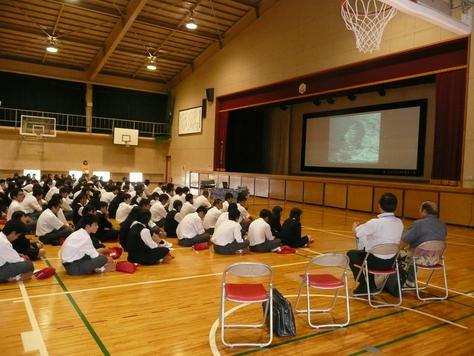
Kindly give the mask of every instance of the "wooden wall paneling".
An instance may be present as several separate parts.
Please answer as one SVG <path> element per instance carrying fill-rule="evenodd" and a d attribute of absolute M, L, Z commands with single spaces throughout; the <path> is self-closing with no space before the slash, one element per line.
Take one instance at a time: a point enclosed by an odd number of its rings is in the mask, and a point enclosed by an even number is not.
<path fill-rule="evenodd" d="M 256 178 L 255 181 L 255 196 L 268 198 L 269 196 L 269 179 L 267 178 Z"/>
<path fill-rule="evenodd" d="M 403 216 L 406 218 L 419 219 L 419 208 L 422 202 L 427 200 L 431 200 L 438 203 L 439 197 L 439 193 L 437 192 L 413 190 L 406 189 L 404 195 L 404 205 Z"/>
<path fill-rule="evenodd" d="M 304 182 L 304 203 L 320 205 L 323 205 L 324 201 L 324 183 L 314 182 Z"/>
<path fill-rule="evenodd" d="M 368 186 L 350 185 L 348 186 L 347 203 L 347 209 L 368 212 L 373 212 L 373 188 Z"/>
<path fill-rule="evenodd" d="M 255 178 L 251 177 L 242 177 L 242 186 L 246 186 L 249 192 L 249 195 L 254 196 L 255 194 Z"/>
<path fill-rule="evenodd" d="M 398 202 L 397 208 L 395 211 L 395 215 L 398 216 L 403 216 L 404 194 L 402 193 L 404 193 L 403 189 L 399 189 L 385 188 L 376 187 L 375 189 L 374 187 L 373 206 L 373 211 L 376 215 L 380 213 L 379 208 L 379 206 L 378 202 L 381 196 L 385 193 L 390 193 L 394 194 L 397 198 Z"/>
<path fill-rule="evenodd" d="M 229 179 L 229 188 L 235 189 L 239 186 L 241 186 L 242 177 L 240 176 L 230 176 Z"/>
<path fill-rule="evenodd" d="M 300 181 L 292 181 L 288 180 L 287 182 L 286 180 L 286 191 L 285 200 L 289 201 L 298 202 L 303 202 L 303 198 L 304 182 Z"/>
<path fill-rule="evenodd" d="M 454 224 L 466 226 L 474 226 L 474 209 L 473 202 L 474 196 L 467 194 L 461 194 L 441 192 L 440 194 L 439 209 L 439 217 L 444 221 L 449 224 Z"/>
<path fill-rule="evenodd" d="M 327 206 L 341 208 L 345 209 L 347 205 L 347 185 L 343 184 L 326 183 L 324 191 L 324 205 Z"/>
<path fill-rule="evenodd" d="M 272 199 L 285 200 L 285 186 L 286 181 L 283 179 L 270 179 L 269 197 Z"/>

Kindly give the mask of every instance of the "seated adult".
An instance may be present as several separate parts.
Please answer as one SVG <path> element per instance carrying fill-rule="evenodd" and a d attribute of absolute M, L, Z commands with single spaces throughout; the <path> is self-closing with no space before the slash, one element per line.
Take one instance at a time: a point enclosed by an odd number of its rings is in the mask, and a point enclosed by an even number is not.
<path fill-rule="evenodd" d="M 211 234 L 211 235 L 214 233 L 215 229 L 215 225 L 219 217 L 222 213 L 222 200 L 220 199 L 215 199 L 213 203 L 213 207 L 207 211 L 206 215 L 204 219 L 203 224 L 205 231 Z"/>
<path fill-rule="evenodd" d="M 446 224 L 437 217 L 438 213 L 438 207 L 436 203 L 432 201 L 424 201 L 419 208 L 419 213 L 420 219 L 416 220 L 401 236 L 400 245 L 402 249 L 410 249 L 408 257 L 410 259 L 410 252 L 411 252 L 422 243 L 433 240 L 439 240 L 444 241 L 446 240 L 447 232 Z M 407 277 L 406 286 L 411 288 L 415 287 L 414 269 L 412 264 L 407 272 L 408 276 Z"/>
<path fill-rule="evenodd" d="M 169 254 L 169 249 L 165 247 L 160 247 L 161 239 L 156 234 L 152 234 L 147 226 L 147 225 L 151 218 L 151 212 L 148 210 L 141 209 L 137 216 L 137 220 L 132 223 L 127 240 L 128 261 L 134 263 L 138 263 L 142 265 L 154 265 L 160 263 L 169 262 L 172 258 Z"/>
<path fill-rule="evenodd" d="M 259 218 L 251 222 L 249 226 L 247 239 L 250 243 L 250 251 L 255 252 L 266 252 L 277 251 L 281 244 L 280 239 L 277 239 L 272 235 L 270 226 L 268 223 L 271 215 L 271 211 L 267 209 L 262 209 L 259 214 Z"/>
<path fill-rule="evenodd" d="M 396 197 L 390 193 L 384 193 L 379 200 L 379 209 L 380 213 L 376 219 L 372 219 L 363 224 L 356 222 L 353 223 L 353 231 L 358 241 L 358 250 L 351 250 L 347 252 L 350 261 L 349 265 L 353 273 L 355 280 L 361 270 L 354 265 L 362 265 L 364 259 L 366 255 L 366 251 L 368 251 L 377 245 L 394 243 L 399 244 L 403 228 L 403 222 L 394 215 L 398 202 Z M 379 255 L 381 256 L 371 255 L 367 258 L 368 267 L 377 270 L 386 270 L 392 268 L 395 256 Z M 358 281 L 359 285 L 353 292 L 356 294 L 367 294 L 369 289 L 372 292 L 377 290 L 373 273 L 369 275 L 369 286 L 367 286 L 363 273 L 361 273 Z"/>
<path fill-rule="evenodd" d="M 185 216 L 179 224 L 177 230 L 178 244 L 182 246 L 189 247 L 193 246 L 194 244 L 206 242 L 207 243 L 210 239 L 210 234 L 205 232 L 203 225 L 203 220 L 206 214 L 207 210 L 205 207 L 202 206 L 198 208 L 197 207 L 196 211 Z"/>
<path fill-rule="evenodd" d="M 93 245 L 90 235 L 96 232 L 98 228 L 98 218 L 94 215 L 86 215 L 84 218 L 84 227 L 72 233 L 65 241 L 60 250 L 60 255 L 62 263 L 66 270 L 67 274 L 72 275 L 85 275 L 93 272 L 100 273 L 107 272 L 115 270 L 115 264 L 112 258 L 99 254 Z"/>
<path fill-rule="evenodd" d="M 183 204 L 181 200 L 175 200 L 173 203 L 173 210 L 169 211 L 166 217 L 164 225 L 164 231 L 166 232 L 167 236 L 168 237 L 177 238 L 177 233 L 176 231 L 179 223 L 181 222 L 182 218 L 180 211 L 182 207 Z"/>
<path fill-rule="evenodd" d="M 64 224 L 56 215 L 60 209 L 61 202 L 57 199 L 51 199 L 48 203 L 48 207 L 40 216 L 37 222 L 36 236 L 39 236 L 39 240 L 44 244 L 59 245 L 61 239 L 66 238 L 73 232 L 69 225 Z"/>
<path fill-rule="evenodd" d="M 11 243 L 26 231 L 24 223 L 20 220 L 12 219 L 6 223 L 3 229 L 0 233 L 0 282 L 6 282 L 25 281 L 31 278 L 34 270 L 34 266 L 32 262 L 24 259 L 14 250 Z"/>
<path fill-rule="evenodd" d="M 305 236 L 301 237 L 302 227 L 300 221 L 302 210 L 298 208 L 292 208 L 290 212 L 289 218 L 284 221 L 281 231 L 280 236 L 281 241 L 282 245 L 286 245 L 295 248 L 299 248 L 305 246 L 309 244 L 312 236 Z"/>
<path fill-rule="evenodd" d="M 33 261 L 45 256 L 45 252 L 43 243 L 36 241 L 31 240 L 27 238 L 25 233 L 21 233 L 18 238 L 11 242 L 14 249 L 18 254 L 28 256 L 29 260 Z M 18 220 L 24 223 L 27 221 L 27 217 L 25 213 L 21 211 L 17 211 L 13 213 L 11 220 Z"/>
<path fill-rule="evenodd" d="M 232 209 L 228 211 L 229 219 L 223 222 L 215 231 L 211 240 L 214 245 L 214 251 L 219 254 L 229 255 L 234 254 L 242 254 L 248 252 L 249 240 L 242 240 L 241 227 L 238 222 L 240 215 L 239 209 Z"/>

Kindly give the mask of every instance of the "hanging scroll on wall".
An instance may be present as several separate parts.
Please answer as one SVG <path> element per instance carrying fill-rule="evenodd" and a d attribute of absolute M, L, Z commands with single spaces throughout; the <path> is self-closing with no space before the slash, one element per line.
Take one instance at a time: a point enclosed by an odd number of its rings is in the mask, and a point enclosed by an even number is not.
<path fill-rule="evenodd" d="M 178 134 L 180 135 L 198 133 L 202 133 L 202 106 L 197 107 L 179 111 L 179 122 Z"/>

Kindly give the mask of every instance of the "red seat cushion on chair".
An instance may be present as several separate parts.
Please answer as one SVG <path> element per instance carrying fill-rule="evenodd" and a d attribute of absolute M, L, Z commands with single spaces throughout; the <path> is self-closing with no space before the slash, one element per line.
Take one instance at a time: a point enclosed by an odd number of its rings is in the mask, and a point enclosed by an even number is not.
<path fill-rule="evenodd" d="M 268 300 L 268 294 L 263 285 L 261 284 L 225 284 L 225 291 L 226 297 L 230 300 L 242 302 L 257 302 L 264 301 Z"/>
<path fill-rule="evenodd" d="M 344 283 L 339 279 L 329 274 L 317 274 L 315 275 L 309 275 L 308 277 L 308 281 L 309 285 L 313 287 L 327 289 L 331 289 L 340 288 L 344 286 Z M 304 279 L 306 275 L 302 274 L 300 278 Z"/>

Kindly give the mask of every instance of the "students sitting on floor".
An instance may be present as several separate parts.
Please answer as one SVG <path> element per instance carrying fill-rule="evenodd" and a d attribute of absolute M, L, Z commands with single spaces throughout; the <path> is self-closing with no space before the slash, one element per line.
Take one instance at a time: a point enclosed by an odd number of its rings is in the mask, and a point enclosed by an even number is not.
<path fill-rule="evenodd" d="M 137 263 L 144 265 L 153 265 L 171 261 L 172 257 L 168 255 L 170 250 L 165 247 L 160 247 L 161 239 L 156 234 L 152 234 L 148 228 L 147 225 L 151 218 L 151 214 L 150 211 L 141 209 L 137 216 L 137 220 L 132 223 L 127 239 L 128 262 Z"/>
<path fill-rule="evenodd" d="M 205 207 L 201 206 L 196 211 L 185 216 L 179 224 L 177 229 L 178 243 L 180 246 L 190 247 L 198 243 L 208 242 L 210 239 L 210 234 L 205 232 L 203 225 L 203 220 L 206 214 L 207 210 Z"/>
<path fill-rule="evenodd" d="M 120 226 L 120 231 L 119 235 L 120 243 L 125 252 L 129 248 L 127 247 L 128 235 L 131 226 L 133 222 L 137 220 L 138 216 L 138 213 L 143 209 L 137 206 L 134 206 L 129 214 L 127 218 Z"/>
<path fill-rule="evenodd" d="M 177 234 L 176 230 L 178 226 L 182 219 L 180 212 L 181 209 L 183 204 L 181 200 L 175 200 L 173 204 L 173 209 L 169 211 L 166 217 L 164 225 L 164 230 L 168 236 L 166 237 L 177 238 Z"/>
<path fill-rule="evenodd" d="M 305 236 L 301 237 L 302 227 L 300 221 L 302 210 L 298 208 L 292 208 L 290 212 L 289 218 L 284 221 L 280 235 L 282 245 L 286 245 L 294 248 L 298 248 L 303 247 L 307 245 L 311 242 L 311 236 Z"/>
<path fill-rule="evenodd" d="M 112 258 L 99 254 L 93 245 L 90 235 L 96 232 L 98 228 L 98 218 L 94 215 L 84 216 L 84 227 L 70 235 L 63 244 L 60 251 L 60 257 L 68 275 L 85 275 L 93 272 L 100 273 L 107 272 L 115 270 L 115 264 Z"/>
<path fill-rule="evenodd" d="M 43 189 L 38 185 L 33 187 L 32 193 L 27 195 L 24 199 L 21 204 L 23 212 L 29 217 L 35 220 L 37 220 L 43 210 Z"/>
<path fill-rule="evenodd" d="M 26 281 L 32 277 L 34 269 L 33 262 L 26 260 L 22 257 L 14 250 L 11 242 L 18 238 L 23 233 L 25 233 L 25 225 L 22 221 L 14 219 L 7 222 L 0 234 L 0 282 L 7 282 Z"/>
<path fill-rule="evenodd" d="M 126 193 L 123 197 L 123 202 L 120 203 L 118 208 L 117 209 L 115 218 L 118 223 L 121 224 L 126 218 L 132 209 L 134 205 L 130 205 L 132 199 L 130 194 Z"/>
<path fill-rule="evenodd" d="M 75 226 L 75 231 L 77 231 L 85 228 L 85 224 L 86 222 L 85 217 L 91 215 L 96 215 L 96 210 L 94 206 L 90 204 L 86 204 L 83 209 L 82 213 L 83 215 L 81 219 L 79 220 Z M 95 249 L 100 253 L 105 255 L 109 252 L 109 248 L 100 242 L 100 240 L 96 237 L 95 232 L 89 234 L 92 241 L 92 243 Z"/>
<path fill-rule="evenodd" d="M 45 251 L 43 248 L 44 244 L 38 241 L 33 241 L 27 238 L 25 233 L 21 233 L 18 238 L 12 241 L 12 245 L 15 251 L 22 255 L 28 256 L 29 260 L 33 261 L 39 259 L 45 255 Z M 13 212 L 12 220 L 18 220 L 23 222 L 27 221 L 27 217 L 25 213 L 21 211 Z"/>
<path fill-rule="evenodd" d="M 16 187 L 11 190 L 9 194 L 10 198 L 11 198 L 11 202 L 7 211 L 7 220 L 10 220 L 12 215 L 16 211 L 24 211 L 22 205 L 24 198 L 24 191 L 20 188 Z M 27 223 L 25 224 L 27 233 L 34 233 L 36 228 L 36 221 L 28 217 Z"/>
<path fill-rule="evenodd" d="M 88 200 L 86 194 L 81 192 L 80 194 L 76 196 L 71 205 L 73 209 L 73 223 L 75 226 L 82 216 L 82 211 Z"/>
<path fill-rule="evenodd" d="M 163 227 L 165 223 L 165 220 L 167 213 L 165 206 L 167 205 L 169 200 L 169 196 L 166 194 L 160 194 L 158 200 L 151 206 L 150 211 L 152 215 L 152 219 L 154 223 L 156 223 L 159 227 Z"/>
<path fill-rule="evenodd" d="M 207 211 L 207 213 L 204 219 L 203 225 L 206 232 L 210 233 L 211 235 L 214 233 L 215 229 L 215 225 L 219 217 L 222 213 L 222 200 L 220 199 L 215 199 L 213 203 L 213 207 Z"/>
<path fill-rule="evenodd" d="M 274 206 L 272 210 L 272 215 L 271 215 L 269 223 L 272 231 L 272 235 L 278 238 L 280 238 L 280 234 L 282 229 L 281 221 L 281 217 L 283 212 L 283 208 L 279 206 Z"/>
<path fill-rule="evenodd" d="M 230 205 L 233 201 L 233 194 L 229 192 L 227 192 L 226 194 L 225 192 L 224 200 L 222 208 L 222 212 L 227 212 L 229 209 L 229 203 Z"/>
<path fill-rule="evenodd" d="M 246 203 L 247 197 L 242 193 L 238 193 L 237 203 L 237 207 L 240 212 L 241 216 L 242 219 L 240 223 L 244 232 L 248 231 L 249 227 L 249 226 L 253 220 L 252 216 L 249 214 L 245 206 L 245 201 Z"/>
<path fill-rule="evenodd" d="M 223 222 L 215 231 L 211 240 L 214 244 L 214 251 L 219 254 L 223 254 L 227 255 L 234 254 L 243 254 L 248 252 L 249 240 L 242 240 L 241 227 L 238 222 L 240 215 L 239 209 L 232 209 L 228 211 L 229 219 Z"/>
<path fill-rule="evenodd" d="M 275 239 L 271 232 L 270 226 L 268 223 L 271 215 L 271 211 L 267 209 L 262 209 L 259 214 L 259 218 L 251 222 L 248 232 L 248 239 L 250 243 L 250 251 L 255 252 L 264 252 L 277 251 L 281 244 L 280 239 Z"/>
<path fill-rule="evenodd" d="M 215 224 L 215 230 L 225 221 L 229 219 L 228 216 L 228 212 L 229 211 L 221 213 Z M 237 204 L 235 203 L 230 203 L 228 207 L 228 210 L 235 209 L 237 209 Z M 239 219 L 238 221 L 240 225 L 240 223 L 242 218 L 239 213 Z"/>
<path fill-rule="evenodd" d="M 196 199 L 193 199 L 193 204 L 195 208 L 198 208 L 199 206 L 203 206 L 209 209 L 213 206 L 211 204 L 209 201 L 209 192 L 208 190 L 204 190 L 200 196 L 196 197 Z"/>
<path fill-rule="evenodd" d="M 116 241 L 119 237 L 120 230 L 115 229 L 112 223 L 108 219 L 107 203 L 101 201 L 99 204 L 100 208 L 95 215 L 98 217 L 98 229 L 95 236 L 98 240 L 102 242 L 109 241 Z"/>
<path fill-rule="evenodd" d="M 60 201 L 57 199 L 51 199 L 49 203 L 48 202 L 48 207 L 40 216 L 37 223 L 36 235 L 39 236 L 39 240 L 44 244 L 59 245 L 61 239 L 66 238 L 73 232 L 71 228 L 59 219 L 56 215 L 60 208 Z"/>
<path fill-rule="evenodd" d="M 180 213 L 181 214 L 183 218 L 187 215 L 196 211 L 196 207 L 194 207 L 193 202 L 194 202 L 193 197 L 193 195 L 189 193 L 190 194 L 186 194 L 185 199 L 186 202 L 184 203 Z"/>

